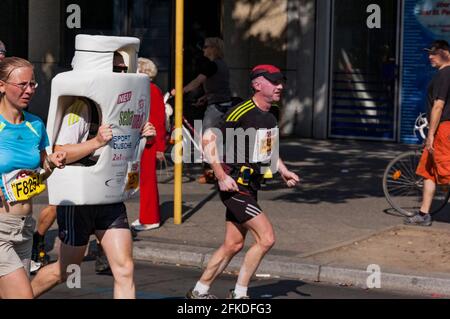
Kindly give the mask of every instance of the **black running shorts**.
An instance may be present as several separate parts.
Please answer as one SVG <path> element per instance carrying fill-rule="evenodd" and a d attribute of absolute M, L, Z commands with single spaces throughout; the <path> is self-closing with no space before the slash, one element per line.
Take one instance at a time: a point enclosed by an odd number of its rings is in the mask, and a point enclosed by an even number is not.
<path fill-rule="evenodd" d="M 232 222 L 239 224 L 242 224 L 257 216 L 262 213 L 262 210 L 257 202 L 257 192 L 249 188 L 239 185 L 240 192 L 220 192 L 220 196 L 222 201 L 226 207 L 226 220 Z"/>
<path fill-rule="evenodd" d="M 72 246 L 83 246 L 88 244 L 90 236 L 97 231 L 112 229 L 129 229 L 129 224 L 124 203 L 115 203 L 117 204 L 95 205 L 71 206 L 57 206 L 57 221 L 59 228 L 59 238 L 64 244 Z"/>

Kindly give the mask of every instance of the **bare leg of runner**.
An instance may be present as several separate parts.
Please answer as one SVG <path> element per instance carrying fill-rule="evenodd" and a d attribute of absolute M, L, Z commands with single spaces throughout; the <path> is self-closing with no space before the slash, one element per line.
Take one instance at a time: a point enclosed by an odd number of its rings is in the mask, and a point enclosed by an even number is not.
<path fill-rule="evenodd" d="M 37 227 L 37 231 L 39 235 L 44 236 L 49 229 L 52 225 L 55 222 L 57 213 L 56 212 L 56 206 L 52 205 L 49 205 L 42 210 L 39 215 Z"/>
<path fill-rule="evenodd" d="M 58 262 L 50 264 L 40 269 L 32 281 L 31 284 L 34 294 L 36 298 L 49 290 L 55 286 L 65 281 L 67 277 L 67 266 L 75 264 L 80 265 L 84 257 L 87 245 L 78 247 L 65 245 L 66 244 L 61 243 Z"/>
<path fill-rule="evenodd" d="M 226 267 L 234 256 L 241 251 L 244 245 L 245 238 L 247 231 L 244 227 L 234 223 L 227 221 L 226 224 L 226 231 L 224 244 L 214 253 L 200 279 L 200 282 L 208 286 L 210 286 L 217 276 L 221 274 Z"/>
<path fill-rule="evenodd" d="M 132 237 L 129 229 L 109 229 L 105 231 L 96 231 L 96 235 L 99 240 L 108 259 L 114 278 L 114 299 L 135 299 L 134 268 L 134 264 L 132 256 Z"/>
<path fill-rule="evenodd" d="M 13 272 L 4 276 L 0 277 L 0 299 L 33 299 L 33 291 L 32 291 L 29 279 L 24 268 L 19 268 Z"/>
<path fill-rule="evenodd" d="M 241 267 L 237 283 L 247 288 L 251 278 L 256 271 L 265 254 L 273 247 L 275 240 L 273 229 L 271 224 L 266 215 L 263 213 L 243 224 L 249 228 L 255 239 L 255 243 L 248 251 L 245 256 L 244 261 Z"/>

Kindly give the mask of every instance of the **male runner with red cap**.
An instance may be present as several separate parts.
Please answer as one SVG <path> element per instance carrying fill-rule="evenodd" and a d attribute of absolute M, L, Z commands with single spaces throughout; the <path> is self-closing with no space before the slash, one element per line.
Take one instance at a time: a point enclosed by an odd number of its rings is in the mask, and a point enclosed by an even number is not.
<path fill-rule="evenodd" d="M 190 299 L 215 299 L 216 297 L 208 292 L 213 281 L 226 267 L 234 256 L 243 248 L 247 232 L 250 230 L 255 242 L 246 253 L 235 288 L 230 291 L 229 298 L 236 299 L 249 298 L 247 291 L 250 280 L 264 256 L 274 244 L 275 238 L 272 225 L 267 216 L 257 202 L 257 193 L 265 177 L 269 179 L 274 171 L 279 171 L 288 187 L 294 187 L 299 181 L 299 177 L 294 173 L 288 170 L 281 159 L 277 156 L 278 134 L 277 120 L 269 111 L 273 103 L 279 102 L 281 98 L 281 93 L 284 87 L 285 77 L 278 68 L 272 65 L 259 65 L 252 69 L 250 76 L 252 82 L 253 96 L 230 110 L 225 114 L 219 127 L 204 134 L 211 134 L 211 140 L 220 141 L 223 137 L 224 155 L 221 162 L 218 155 L 218 143 L 211 143 L 215 146 L 204 151 L 210 162 L 218 181 L 221 199 L 226 208 L 226 231 L 224 243 L 212 256 L 203 274 L 195 287 L 188 291 L 186 297 Z"/>

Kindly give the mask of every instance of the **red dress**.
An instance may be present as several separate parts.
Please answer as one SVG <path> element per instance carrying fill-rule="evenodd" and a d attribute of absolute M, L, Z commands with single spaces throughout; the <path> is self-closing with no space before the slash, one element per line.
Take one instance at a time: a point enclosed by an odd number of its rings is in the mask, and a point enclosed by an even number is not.
<path fill-rule="evenodd" d="M 151 224 L 160 223 L 160 218 L 159 195 L 157 184 L 156 165 L 156 152 L 164 152 L 165 148 L 165 139 L 166 135 L 165 122 L 165 107 L 161 90 L 155 84 L 151 83 L 150 87 L 151 105 L 149 122 L 153 124 L 156 130 L 156 137 L 152 140 L 148 142 L 145 148 L 141 159 L 140 176 L 140 209 L 139 220 L 141 224 Z"/>

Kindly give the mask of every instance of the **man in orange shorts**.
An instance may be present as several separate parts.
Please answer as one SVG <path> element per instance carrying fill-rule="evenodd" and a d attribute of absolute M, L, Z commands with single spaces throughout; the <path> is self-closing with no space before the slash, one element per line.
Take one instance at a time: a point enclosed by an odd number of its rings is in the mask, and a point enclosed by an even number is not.
<path fill-rule="evenodd" d="M 422 204 L 419 212 L 415 216 L 404 219 L 405 224 L 424 226 L 429 226 L 433 223 L 429 213 L 437 184 L 450 184 L 450 48 L 448 43 L 443 40 L 437 40 L 432 43 L 431 48 L 427 49 L 431 66 L 439 70 L 430 83 L 427 94 L 427 116 L 430 124 L 428 134 L 424 151 L 416 171 L 416 173 L 424 178 L 423 197 Z"/>

